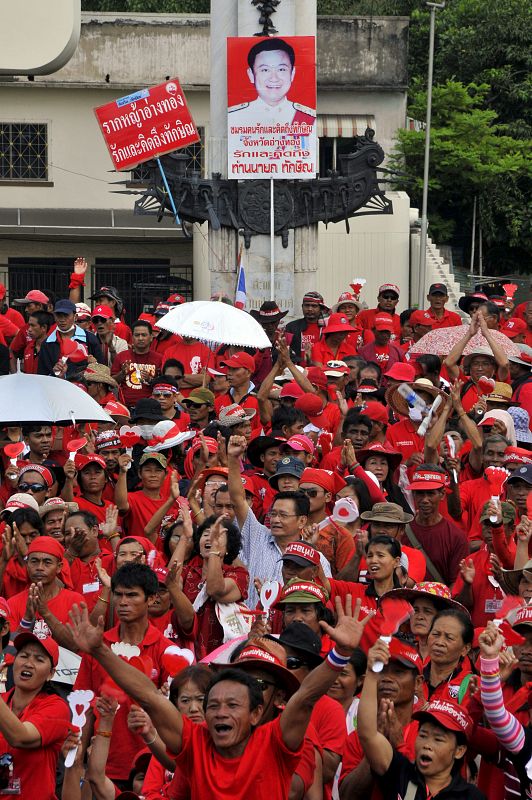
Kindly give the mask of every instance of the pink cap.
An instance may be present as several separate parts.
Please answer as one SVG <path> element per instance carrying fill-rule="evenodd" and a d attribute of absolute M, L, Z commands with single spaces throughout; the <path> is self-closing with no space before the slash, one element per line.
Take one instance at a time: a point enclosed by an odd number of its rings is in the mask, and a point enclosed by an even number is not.
<path fill-rule="evenodd" d="M 312 455 L 314 452 L 314 445 L 311 439 L 304 434 L 296 434 L 288 439 L 286 442 L 281 445 L 280 449 L 282 452 L 289 448 L 295 451 L 304 452 Z"/>
<path fill-rule="evenodd" d="M 38 290 L 30 290 L 23 299 L 17 299 L 13 300 L 13 304 L 26 304 L 34 302 L 47 305 L 49 302 L 49 298 L 42 292 Z"/>
<path fill-rule="evenodd" d="M 279 396 L 282 398 L 286 397 L 297 398 L 302 397 L 305 393 L 303 389 L 294 381 L 288 381 L 282 388 Z"/>

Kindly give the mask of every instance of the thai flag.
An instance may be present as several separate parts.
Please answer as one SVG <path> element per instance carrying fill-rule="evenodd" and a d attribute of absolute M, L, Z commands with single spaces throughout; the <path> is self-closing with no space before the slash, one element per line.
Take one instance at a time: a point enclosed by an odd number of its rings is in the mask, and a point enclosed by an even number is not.
<path fill-rule="evenodd" d="M 235 296 L 235 307 L 243 310 L 245 307 L 247 299 L 246 290 L 246 285 L 245 270 L 241 260 L 242 250 L 240 250 L 238 262 L 237 282 Z"/>

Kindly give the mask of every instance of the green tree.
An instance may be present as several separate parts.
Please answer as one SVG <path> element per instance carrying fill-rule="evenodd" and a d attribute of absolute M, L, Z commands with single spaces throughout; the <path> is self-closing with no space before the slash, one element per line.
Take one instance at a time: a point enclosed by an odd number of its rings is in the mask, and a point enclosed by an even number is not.
<path fill-rule="evenodd" d="M 82 0 L 82 10 L 86 11 L 109 12 L 154 13 L 210 13 L 210 0 Z"/>
<path fill-rule="evenodd" d="M 498 123 L 496 112 L 484 107 L 490 86 L 447 81 L 443 85 L 435 86 L 433 91 L 429 196 L 430 235 L 437 242 L 449 242 L 455 237 L 462 237 L 470 226 L 473 198 L 478 196 L 480 217 L 487 246 L 487 260 L 495 268 L 496 254 L 505 253 L 504 270 L 509 266 L 525 270 L 532 251 L 531 217 L 528 197 L 531 177 L 530 141 L 511 137 L 508 126 Z M 409 179 L 398 185 L 411 195 L 413 204 L 421 202 L 425 131 L 399 130 L 397 138 L 397 145 L 392 157 L 392 166 L 399 172 L 405 172 Z M 425 120 L 426 92 L 415 88 L 411 95 L 410 112 L 416 119 Z"/>

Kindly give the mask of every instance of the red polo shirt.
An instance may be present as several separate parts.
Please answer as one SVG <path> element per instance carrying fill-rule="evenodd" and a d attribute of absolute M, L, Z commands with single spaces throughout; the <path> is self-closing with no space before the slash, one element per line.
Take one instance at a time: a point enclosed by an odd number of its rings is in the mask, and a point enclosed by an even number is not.
<path fill-rule="evenodd" d="M 419 436 L 415 427 L 411 420 L 407 418 L 403 418 L 397 423 L 388 427 L 386 434 L 386 439 L 393 449 L 400 451 L 403 457 L 403 462 L 409 459 L 415 453 L 424 453 L 424 437 Z"/>
<path fill-rule="evenodd" d="M 106 771 L 106 775 L 112 780 L 127 780 L 135 756 L 144 746 L 142 738 L 130 732 L 127 725 L 127 718 L 131 705 L 130 700 L 123 701 L 115 717 Z M 139 645 L 141 658 L 152 665 L 150 679 L 160 689 L 168 676 L 162 665 L 162 654 L 173 643 L 166 638 L 149 622 L 145 636 Z M 111 680 L 101 665 L 90 655 L 84 653 L 74 687 L 76 689 L 91 689 L 96 695 L 100 694 L 102 684 Z M 121 641 L 119 624 L 104 633 L 104 641 L 108 646 Z"/>
<path fill-rule="evenodd" d="M 437 317 L 433 310 L 430 307 L 424 311 L 427 312 L 433 321 L 432 329 L 434 330 L 447 327 L 452 327 L 461 326 L 464 324 L 460 315 L 455 312 L 445 309 L 442 318 Z"/>
<path fill-rule="evenodd" d="M 340 345 L 336 353 L 333 353 L 327 345 L 325 337 L 323 337 L 313 345 L 310 359 L 318 365 L 325 367 L 328 361 L 341 360 L 346 356 L 351 356 L 357 354 L 356 346 L 356 342 L 349 342 L 347 337 Z"/>

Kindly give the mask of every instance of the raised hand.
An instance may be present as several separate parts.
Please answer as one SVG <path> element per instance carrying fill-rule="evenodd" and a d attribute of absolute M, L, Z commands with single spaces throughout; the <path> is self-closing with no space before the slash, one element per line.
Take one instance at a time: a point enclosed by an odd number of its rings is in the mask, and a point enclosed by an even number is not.
<path fill-rule="evenodd" d="M 332 627 L 323 620 L 319 624 L 322 629 L 337 645 L 336 649 L 339 654 L 345 656 L 350 656 L 355 648 L 358 647 L 364 631 L 365 626 L 374 615 L 372 612 L 360 620 L 361 598 L 357 599 L 353 608 L 353 599 L 351 595 L 347 595 L 345 609 L 343 607 L 342 602 L 340 597 L 335 597 L 335 603 L 337 618 L 336 626 Z"/>
<path fill-rule="evenodd" d="M 525 516 L 524 515 L 521 519 L 520 523 L 517 527 L 515 532 L 516 534 L 516 538 L 520 541 L 529 542 L 532 535 L 532 520 Z"/>
<path fill-rule="evenodd" d="M 70 622 L 67 622 L 67 626 L 71 634 L 78 649 L 87 653 L 91 653 L 95 651 L 103 644 L 104 620 L 103 616 L 99 617 L 97 627 L 91 624 L 86 603 L 80 603 L 79 605 L 74 604 L 69 612 Z"/>
<path fill-rule="evenodd" d="M 340 461 L 342 465 L 348 468 L 352 468 L 357 462 L 356 456 L 353 444 L 350 439 L 345 439 L 343 443 L 341 452 Z"/>
<path fill-rule="evenodd" d="M 6 525 L 5 531 L 2 535 L 2 549 L 0 555 L 1 560 L 6 563 L 11 559 L 15 552 L 15 548 L 13 538 L 13 534 L 10 526 Z"/>
<path fill-rule="evenodd" d="M 167 575 L 165 580 L 165 584 L 169 590 L 170 589 L 174 588 L 177 590 L 182 590 L 182 582 L 181 578 L 183 566 L 183 562 L 174 562 L 170 567 Z"/>
<path fill-rule="evenodd" d="M 19 554 L 22 558 L 26 558 L 28 551 L 28 547 L 25 540 L 21 534 L 17 525 L 14 521 L 13 523 L 13 533 L 16 549 Z"/>
<path fill-rule="evenodd" d="M 112 722 L 120 706 L 116 698 L 105 695 L 100 695 L 97 699 L 95 705 L 101 718 L 108 722 Z"/>
<path fill-rule="evenodd" d="M 219 430 L 217 436 L 217 442 L 218 446 L 217 451 L 218 462 L 220 466 L 227 466 L 227 444 L 225 438 Z"/>
<path fill-rule="evenodd" d="M 309 524 L 302 529 L 301 534 L 302 539 L 314 547 L 319 535 L 319 528 L 317 524 Z"/>
<path fill-rule="evenodd" d="M 74 461 L 70 459 L 67 459 L 63 467 L 63 470 L 66 478 L 71 481 L 75 479 L 77 472 Z"/>
<path fill-rule="evenodd" d="M 375 663 L 379 662 L 385 665 L 390 661 L 390 654 L 388 644 L 380 636 L 369 650 L 367 657 L 367 673 L 369 674 L 373 673 L 373 667 Z"/>
<path fill-rule="evenodd" d="M 211 547 L 211 552 L 217 552 L 225 555 L 226 545 L 221 542 L 226 533 L 226 529 L 222 525 L 230 519 L 225 515 L 221 515 L 210 528 L 209 539 Z"/>
<path fill-rule="evenodd" d="M 489 512 L 490 518 L 492 517 L 496 520 L 495 525 L 498 526 L 502 525 L 503 520 L 502 515 L 502 508 L 500 504 L 490 500 L 489 502 L 487 511 Z"/>
<path fill-rule="evenodd" d="M 346 398 L 344 396 L 338 389 L 335 393 L 339 409 L 343 417 L 345 417 L 349 409 Z"/>
<path fill-rule="evenodd" d="M 74 262 L 74 273 L 80 275 L 85 275 L 87 271 L 88 267 L 88 263 L 84 257 L 78 257 Z"/>
<path fill-rule="evenodd" d="M 122 473 L 127 473 L 129 465 L 132 461 L 132 458 L 126 453 L 119 455 L 118 459 L 119 471 Z"/>
<path fill-rule="evenodd" d="M 180 490 L 178 476 L 176 470 L 172 470 L 170 477 L 170 492 L 174 501 L 178 500 L 180 496 Z"/>
<path fill-rule="evenodd" d="M 488 659 L 493 658 L 497 658 L 504 645 L 504 637 L 494 622 L 490 620 L 484 630 L 479 636 L 480 655 Z"/>
<path fill-rule="evenodd" d="M 139 735 L 146 736 L 150 734 L 154 735 L 156 731 L 148 714 L 143 709 L 136 705 L 132 705 L 127 718 L 127 724 L 130 731 Z"/>
<path fill-rule="evenodd" d="M 511 647 L 501 651 L 499 654 L 499 670 L 501 681 L 503 683 L 508 680 L 513 671 L 518 667 L 519 661 L 516 657 Z"/>
<path fill-rule="evenodd" d="M 476 571 L 474 564 L 471 558 L 466 558 L 461 561 L 459 565 L 460 574 L 464 582 L 464 583 L 472 585 L 475 577 Z"/>
<path fill-rule="evenodd" d="M 228 457 L 239 459 L 243 457 L 247 447 L 247 442 L 245 437 L 241 436 L 231 436 L 227 448 L 227 453 Z"/>
<path fill-rule="evenodd" d="M 101 531 L 104 537 L 108 538 L 117 532 L 118 520 L 118 510 L 117 505 L 111 504 L 106 508 L 105 517 L 105 523 L 101 527 Z"/>
<path fill-rule="evenodd" d="M 100 559 L 99 557 L 95 559 L 95 565 L 99 581 L 104 587 L 110 589 L 111 587 L 111 578 L 110 576 L 102 565 L 101 557 Z"/>

